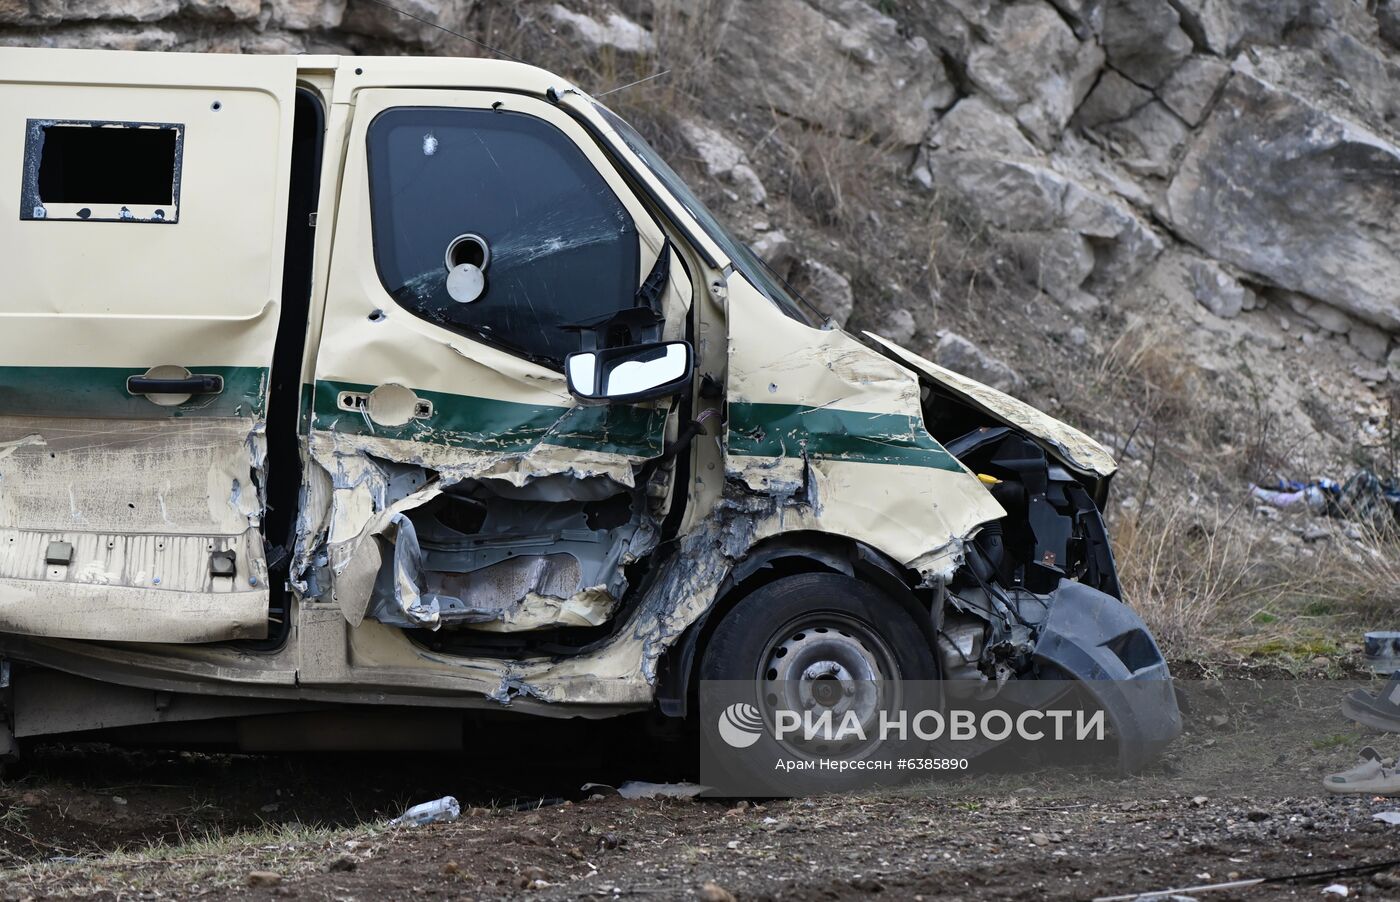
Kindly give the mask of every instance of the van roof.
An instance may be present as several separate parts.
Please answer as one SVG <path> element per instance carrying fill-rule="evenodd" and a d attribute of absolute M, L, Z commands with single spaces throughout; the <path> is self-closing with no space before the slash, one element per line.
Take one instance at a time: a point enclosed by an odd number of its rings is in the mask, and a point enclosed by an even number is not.
<path fill-rule="evenodd" d="M 280 55 L 248 54 L 254 57 L 292 59 L 299 74 L 324 73 L 345 73 L 347 83 L 335 93 L 352 93 L 358 87 L 433 87 L 495 89 L 542 95 L 551 87 L 561 90 L 572 85 L 564 78 L 534 66 L 516 62 L 473 57 L 417 56 L 349 56 L 316 54 Z M 140 61 L 159 57 L 165 66 L 182 58 L 229 57 L 225 54 L 44 48 L 0 47 L 0 81 L 16 80 L 12 76 L 38 64 L 47 70 L 62 69 L 68 82 L 80 72 L 97 84 L 128 82 L 132 63 L 139 68 Z"/>

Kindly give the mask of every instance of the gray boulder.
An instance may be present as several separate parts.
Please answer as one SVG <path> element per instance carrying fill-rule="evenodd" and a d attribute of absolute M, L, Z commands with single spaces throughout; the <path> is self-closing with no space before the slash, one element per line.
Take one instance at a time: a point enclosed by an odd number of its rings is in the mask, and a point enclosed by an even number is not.
<path fill-rule="evenodd" d="M 1006 237 L 1028 281 L 1070 310 L 1083 313 L 1096 309 L 1098 304 L 1082 287 L 1092 273 L 1096 262 L 1092 245 L 1084 236 L 1065 228 L 1043 232 L 1011 233 Z"/>
<path fill-rule="evenodd" d="M 913 339 L 917 332 L 917 322 L 912 312 L 906 308 L 901 307 L 893 309 L 889 312 L 882 323 L 873 330 L 878 334 L 901 346 L 906 345 Z"/>
<path fill-rule="evenodd" d="M 1229 65 L 1213 57 L 1198 55 L 1187 59 L 1166 80 L 1157 90 L 1157 94 L 1165 105 L 1192 127 L 1200 124 L 1230 73 Z"/>
<path fill-rule="evenodd" d="M 966 69 L 969 81 L 1013 115 L 1018 123 L 1044 146 L 1051 146 L 1092 86 L 1105 56 L 1095 41 L 1080 41 L 1062 17 L 1051 7 L 1042 3 L 1016 3 L 985 17 L 986 43 L 976 43 L 967 54 Z"/>
<path fill-rule="evenodd" d="M 1074 123 L 1106 141 L 1114 148 L 1121 162 L 1132 171 L 1161 176 L 1169 175 L 1174 160 L 1189 134 L 1186 123 L 1146 89 L 1111 69 L 1107 69 L 1075 115 Z"/>
<path fill-rule="evenodd" d="M 692 120 L 686 120 L 680 123 L 681 132 L 709 174 L 733 186 L 743 200 L 755 205 L 761 205 L 766 202 L 767 192 L 744 151 L 718 130 Z"/>
<path fill-rule="evenodd" d="M 1285 290 L 1275 290 L 1273 294 L 1275 298 L 1281 301 L 1295 313 L 1323 331 L 1342 337 L 1351 331 L 1356 321 L 1341 310 L 1331 305 L 1298 293 Z"/>
<path fill-rule="evenodd" d="M 1400 148 L 1370 130 L 1346 120 L 1237 66 L 1222 96 L 1179 167 L 1167 193 L 1166 213 L 1175 232 L 1206 252 L 1268 282 L 1304 294 L 1388 330 L 1400 329 L 1400 303 L 1394 292 L 1400 281 L 1400 232 L 1394 227 L 1400 206 Z"/>
<path fill-rule="evenodd" d="M 750 248 L 784 279 L 788 280 L 799 259 L 795 245 L 782 230 L 774 230 L 765 233 L 751 243 Z"/>
<path fill-rule="evenodd" d="M 338 27 L 343 19 L 348 0 L 270 0 L 271 24 L 292 30 L 307 30 L 330 29 Z"/>
<path fill-rule="evenodd" d="M 414 21 L 378 4 L 362 2 L 348 3 L 340 28 L 347 32 L 399 44 L 415 44 L 430 50 L 450 49 L 455 55 L 461 55 L 465 49 L 460 39 L 442 30 L 444 28 L 467 33 L 471 32 L 469 25 L 470 14 L 474 11 L 476 0 L 394 0 L 392 5 L 439 27 Z"/>
<path fill-rule="evenodd" d="M 1113 0 L 1104 5 L 1101 39 L 1108 62 L 1113 68 L 1139 83 L 1150 86 L 1159 85 L 1192 51 L 1192 40 L 1181 27 L 1179 14 L 1172 4 L 1163 0 Z"/>
<path fill-rule="evenodd" d="M 1179 13 L 1182 29 L 1200 46 L 1217 55 L 1230 56 L 1244 42 L 1263 44 L 1277 43 L 1289 29 L 1299 25 L 1326 23 L 1325 3 L 1314 0 L 1171 0 L 1171 6 Z"/>
<path fill-rule="evenodd" d="M 545 11 L 560 32 L 576 45 L 595 53 L 605 49 L 619 53 L 636 55 L 653 53 L 656 48 L 656 42 L 651 32 L 619 13 L 610 11 L 605 17 L 595 18 L 572 10 L 556 2 Z"/>
<path fill-rule="evenodd" d="M 940 59 L 933 52 L 924 38 L 904 36 L 896 22 L 860 0 L 772 0 L 762 3 L 736 3 L 726 29 L 714 75 L 729 82 L 726 94 L 766 113 L 771 111 L 853 137 L 878 137 L 909 148 L 922 142 L 935 111 L 952 105 L 957 95 Z"/>
<path fill-rule="evenodd" d="M 195 16 L 216 21 L 245 21 L 257 19 L 261 11 L 261 0 L 184 0 L 184 10 Z"/>
<path fill-rule="evenodd" d="M 1254 305 L 1252 292 L 1214 263 L 1198 259 L 1187 266 L 1193 295 L 1201 305 L 1217 316 L 1227 319 L 1235 318 L 1245 309 L 1251 309 Z"/>
<path fill-rule="evenodd" d="M 1374 362 L 1381 362 L 1385 360 L 1390 343 L 1389 336 L 1384 332 L 1363 322 L 1354 322 L 1348 334 L 1348 341 L 1357 352 L 1367 359 Z"/>
<path fill-rule="evenodd" d="M 805 258 L 797 264 L 789 281 L 804 298 L 830 318 L 835 325 L 844 326 L 853 311 L 854 295 L 849 279 L 836 269 L 815 259 Z"/>
<path fill-rule="evenodd" d="M 1055 244 L 1043 253 L 1034 250 L 1038 278 L 1047 292 L 1063 300 L 1075 297 L 1074 286 L 1100 296 L 1109 295 L 1155 258 L 1164 245 L 1147 224 L 1122 201 L 1100 193 L 1045 166 L 1025 161 L 954 155 L 935 155 L 937 185 L 961 201 L 974 216 L 996 228 L 1011 233 L 1042 233 L 1016 236 L 1017 243 L 1038 238 Z M 1066 240 L 1065 233 L 1080 237 L 1088 246 Z M 1045 273 L 1046 260 L 1052 265 L 1053 275 Z M 1024 251 L 1020 255 L 1024 264 L 1027 258 Z M 1082 271 L 1091 260 L 1087 274 Z"/>
<path fill-rule="evenodd" d="M 1375 16 L 1377 21 L 1379 36 L 1393 47 L 1400 48 L 1400 0 L 1379 0 L 1375 9 Z"/>
<path fill-rule="evenodd" d="M 940 119 L 931 132 L 928 143 L 930 148 L 947 152 L 972 153 L 1001 156 L 1022 156 L 1037 157 L 1041 154 L 1022 133 L 1013 119 L 976 95 L 962 99 Z"/>
<path fill-rule="evenodd" d="M 100 20 L 139 22 L 151 22 L 173 15 L 180 10 L 180 0 L 84 0 L 84 2 L 42 2 L 32 5 L 41 20 L 52 20 L 61 19 L 65 21 Z"/>
<path fill-rule="evenodd" d="M 1075 114 L 1073 122 L 1083 128 L 1092 128 L 1124 120 L 1153 101 L 1153 92 L 1137 84 L 1113 69 L 1105 69 L 1099 80 Z"/>

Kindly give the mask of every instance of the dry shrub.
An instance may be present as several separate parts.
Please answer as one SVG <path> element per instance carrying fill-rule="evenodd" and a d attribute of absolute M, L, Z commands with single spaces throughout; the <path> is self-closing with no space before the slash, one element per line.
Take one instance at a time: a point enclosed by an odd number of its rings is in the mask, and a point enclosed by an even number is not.
<path fill-rule="evenodd" d="M 783 118 L 774 112 L 775 141 L 787 159 L 784 193 L 798 209 L 822 225 L 839 229 L 848 244 L 856 235 L 860 213 L 879 207 L 875 194 L 887 183 L 880 174 L 889 175 L 894 167 L 889 151 L 872 133 L 850 136 L 834 133 Z"/>
<path fill-rule="evenodd" d="M 1179 657 L 1210 652 L 1221 618 L 1241 606 L 1254 609 L 1272 602 L 1283 587 L 1252 542 L 1232 526 L 1229 515 L 1200 514 L 1184 503 L 1149 506 L 1119 517 L 1112 532 L 1124 599 L 1139 612 L 1169 656 Z"/>
<path fill-rule="evenodd" d="M 1205 423 L 1204 415 L 1210 406 L 1201 372 L 1190 358 L 1176 333 L 1158 325 L 1140 322 L 1129 326 L 1111 345 L 1085 380 L 1079 383 L 1076 399 L 1085 405 L 1085 415 L 1092 417 L 1093 410 L 1102 410 L 1105 398 L 1127 404 L 1137 418 L 1135 428 L 1153 438 L 1169 429 L 1177 439 L 1199 436 Z"/>
<path fill-rule="evenodd" d="M 930 287 L 948 308 L 960 311 L 963 319 L 973 320 L 989 311 L 1003 311 L 1011 308 L 1015 300 L 1026 292 L 1020 268 L 999 230 L 987 224 L 965 201 L 935 192 L 928 206 L 925 218 L 927 224 L 926 265 Z"/>

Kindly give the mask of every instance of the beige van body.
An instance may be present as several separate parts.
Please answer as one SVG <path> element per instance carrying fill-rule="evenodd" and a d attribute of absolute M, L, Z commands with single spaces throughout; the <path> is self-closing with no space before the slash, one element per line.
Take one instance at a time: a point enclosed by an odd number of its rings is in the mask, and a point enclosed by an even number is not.
<path fill-rule="evenodd" d="M 161 54 L 1 48 L 0 60 L 0 237 L 6 256 L 0 340 L 0 652 L 41 686 L 11 705 L 15 735 L 334 704 L 510 709 L 592 716 L 651 708 L 662 695 L 681 699 L 705 621 L 722 615 L 726 595 L 777 558 L 856 576 L 874 572 L 935 619 L 980 530 L 1009 516 L 991 489 L 925 424 L 932 404 L 944 405 L 977 429 L 1014 432 L 1042 452 L 1048 468 L 1101 504 L 1115 464 L 1098 442 L 1026 405 L 873 336 L 856 337 L 801 315 L 755 267 L 608 112 L 563 79 L 524 65 L 475 59 Z M 521 204 L 537 187 L 526 177 L 515 188 L 451 167 L 469 158 L 500 167 L 501 180 L 524 164 L 491 156 L 491 144 L 564 161 L 532 171 L 598 203 L 612 225 L 596 234 L 565 205 L 514 218 L 462 202 L 458 242 L 433 241 L 431 268 L 398 285 L 391 258 L 422 256 L 406 235 L 422 225 L 401 198 L 448 196 L 462 183 Z M 510 332 L 513 312 L 490 292 L 559 307 L 617 275 L 610 253 L 627 264 L 614 322 L 559 325 L 570 337 Z M 687 366 L 673 390 L 625 404 L 591 396 L 564 375 L 657 367 L 666 346 Z M 72 680 L 122 699 L 132 713 L 97 718 L 74 696 Z M 154 692 L 182 700 L 163 714 L 141 701 Z M 536 278 L 527 261 L 548 257 L 556 282 Z M 639 334 L 661 351 L 627 357 Z M 1073 580 L 1067 559 L 1038 561 Z M 488 236 L 476 219 L 506 222 Z"/>

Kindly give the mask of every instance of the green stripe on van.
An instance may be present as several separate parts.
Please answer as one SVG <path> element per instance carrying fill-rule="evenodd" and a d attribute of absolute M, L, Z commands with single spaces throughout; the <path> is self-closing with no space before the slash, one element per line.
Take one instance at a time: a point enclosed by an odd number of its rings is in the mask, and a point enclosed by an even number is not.
<path fill-rule="evenodd" d="M 857 412 L 832 408 L 784 404 L 730 402 L 728 449 L 731 454 L 762 457 L 805 457 L 877 464 L 893 464 L 959 471 L 963 468 L 926 430 L 920 417 L 897 414 Z"/>
<path fill-rule="evenodd" d="M 486 451 L 522 452 L 543 444 L 646 458 L 660 454 L 663 448 L 666 410 L 623 405 L 578 407 L 535 405 L 415 389 L 416 396 L 433 404 L 433 415 L 396 428 L 372 423 L 366 414 L 340 409 L 340 393 L 368 394 L 376 386 L 332 381 L 316 381 L 313 429 L 352 433 Z"/>
<path fill-rule="evenodd" d="M 84 417 L 118 419 L 158 419 L 178 417 L 261 417 L 265 407 L 269 369 L 263 367 L 207 366 L 185 364 L 192 373 L 221 375 L 224 380 L 224 391 L 217 395 L 196 396 L 184 405 L 163 407 L 126 391 L 127 377 L 143 375 L 148 367 L 0 366 L 0 416 Z"/>

